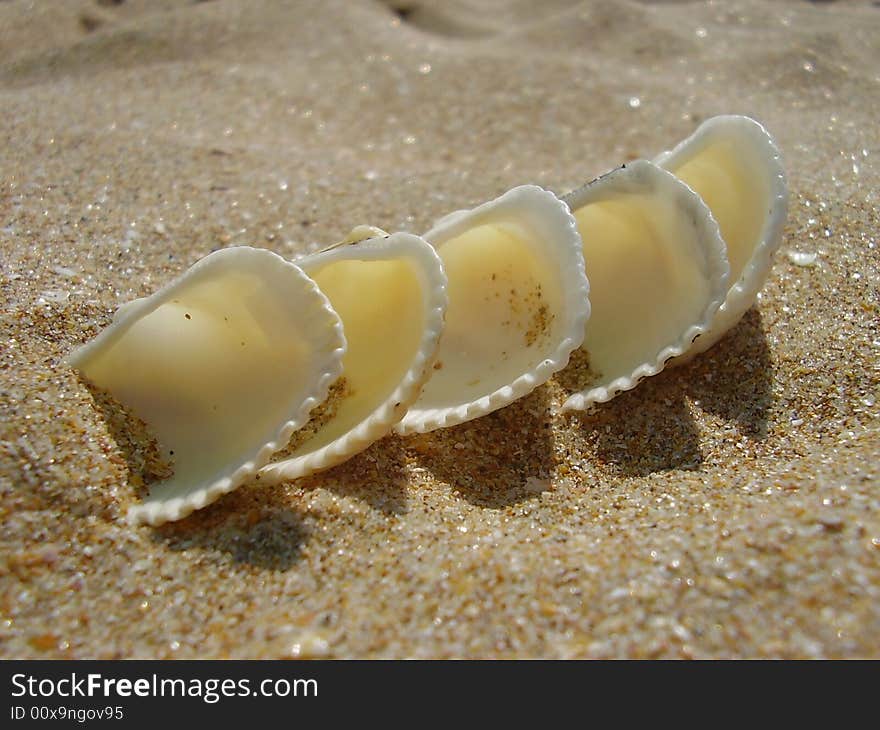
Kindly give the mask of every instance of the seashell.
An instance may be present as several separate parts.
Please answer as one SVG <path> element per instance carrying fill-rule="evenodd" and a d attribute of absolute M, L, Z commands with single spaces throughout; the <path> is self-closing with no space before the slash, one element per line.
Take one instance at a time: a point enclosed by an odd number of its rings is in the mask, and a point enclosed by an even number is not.
<path fill-rule="evenodd" d="M 773 256 L 780 244 L 787 212 L 788 190 L 780 152 L 771 136 L 761 124 L 749 117 L 730 115 L 714 117 L 706 121 L 689 137 L 674 148 L 657 156 L 656 163 L 676 175 L 701 196 L 718 222 L 731 267 L 730 288 L 708 331 L 687 354 L 686 359 L 710 347 L 738 322 L 754 301 L 769 272 Z"/>
<path fill-rule="evenodd" d="M 420 397 L 394 429 L 401 434 L 424 432 L 461 423 L 494 411 L 527 394 L 567 364 L 570 353 L 581 343 L 590 308 L 580 240 L 570 211 L 553 194 L 536 186 L 517 187 L 494 200 L 467 211 L 458 211 L 439 220 L 424 237 L 437 249 L 448 276 L 449 305 L 434 367 Z"/>
<path fill-rule="evenodd" d="M 303 441 L 295 434 L 298 443 L 289 450 L 289 457 L 261 469 L 261 479 L 271 483 L 303 476 L 338 464 L 386 435 L 415 401 L 430 370 L 441 333 L 447 304 L 446 277 L 438 254 L 423 238 L 407 233 L 386 234 L 378 229 L 360 226 L 344 242 L 296 262 L 315 281 L 342 319 L 348 348 L 343 360 L 344 389 L 329 400 L 333 412 L 318 415 L 315 432 Z"/>
<path fill-rule="evenodd" d="M 729 269 L 718 227 L 701 198 L 668 172 L 647 161 L 635 161 L 613 171 L 562 198 L 572 210 L 582 238 L 585 263 L 590 282 L 592 311 L 582 346 L 569 370 L 560 375 L 560 382 L 576 379 L 562 410 L 584 410 L 593 403 L 604 402 L 662 370 L 667 360 L 687 351 L 694 339 L 706 331 L 727 291 Z"/>
<path fill-rule="evenodd" d="M 151 296 L 125 305 L 111 324 L 94 339 L 66 358 L 92 385 L 108 393 L 148 425 L 166 456 L 173 460 L 174 476 L 152 485 L 147 499 L 129 509 L 129 522 L 155 525 L 182 518 L 236 488 L 251 476 L 308 420 L 310 410 L 326 398 L 329 388 L 341 372 L 345 343 L 341 322 L 314 282 L 297 266 L 268 251 L 237 246 L 207 255 L 178 278 Z"/>

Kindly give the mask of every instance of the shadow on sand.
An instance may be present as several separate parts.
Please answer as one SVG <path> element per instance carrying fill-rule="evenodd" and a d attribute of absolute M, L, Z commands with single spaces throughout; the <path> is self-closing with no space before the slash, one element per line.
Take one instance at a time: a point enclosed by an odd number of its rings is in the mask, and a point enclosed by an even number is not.
<path fill-rule="evenodd" d="M 237 563 L 244 563 L 267 570 L 282 571 L 289 569 L 300 560 L 302 546 L 308 538 L 308 531 L 303 522 L 302 514 L 293 504 L 293 499 L 282 486 L 268 488 L 258 485 L 248 485 L 226 495 L 215 503 L 193 513 L 182 520 L 153 528 L 153 541 L 175 551 L 196 549 L 226 553 Z"/>
<path fill-rule="evenodd" d="M 772 399 L 773 369 L 759 311 L 753 306 L 732 331 L 708 351 L 697 356 L 691 362 L 667 369 L 592 411 L 573 419 L 582 429 L 594 431 L 595 455 L 601 461 L 612 464 L 626 476 L 644 476 L 661 471 L 699 469 L 703 461 L 698 426 L 686 401 L 689 397 L 696 406 L 723 419 L 735 422 L 744 435 L 762 441 L 767 435 L 767 414 Z"/>
<path fill-rule="evenodd" d="M 535 497 L 539 491 L 529 484 L 529 478 L 546 479 L 552 474 L 555 464 L 555 442 L 551 425 L 549 391 L 543 385 L 529 395 L 504 408 L 472 421 L 453 427 L 407 437 L 404 444 L 416 463 L 427 470 L 438 480 L 448 484 L 459 495 L 474 505 L 491 508 L 500 508 Z"/>
<path fill-rule="evenodd" d="M 407 512 L 407 492 L 409 477 L 406 469 L 407 457 L 403 440 L 395 436 L 387 436 L 371 446 L 367 450 L 328 470 L 297 480 L 296 485 L 304 489 L 324 488 L 338 495 L 358 500 L 387 515 L 398 515 Z"/>
<path fill-rule="evenodd" d="M 686 394 L 705 411 L 726 420 L 735 422 L 744 436 L 760 441 L 768 436 L 768 414 L 773 396 L 773 365 L 760 311 L 753 305 L 730 332 L 710 349 L 697 357 L 685 367 L 688 371 L 683 378 Z"/>
<path fill-rule="evenodd" d="M 622 393 L 607 403 L 598 405 L 593 412 L 585 413 L 578 418 L 581 428 L 594 432 L 595 457 L 601 462 L 615 466 L 623 475 L 634 477 L 675 469 L 686 470 L 698 469 L 702 461 L 698 428 L 683 398 L 681 382 L 671 373 L 662 373 L 641 383 L 636 389 Z"/>

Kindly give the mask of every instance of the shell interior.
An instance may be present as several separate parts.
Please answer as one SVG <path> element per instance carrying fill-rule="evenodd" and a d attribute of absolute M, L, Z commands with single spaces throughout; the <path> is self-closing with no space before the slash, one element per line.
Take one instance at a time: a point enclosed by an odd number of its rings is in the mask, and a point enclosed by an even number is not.
<path fill-rule="evenodd" d="M 418 401 L 395 429 L 400 433 L 425 432 L 440 427 L 454 425 L 491 412 L 532 391 L 567 363 L 570 352 L 580 344 L 589 313 L 588 284 L 584 274 L 580 240 L 567 207 L 552 194 L 536 186 L 522 186 L 470 211 L 460 211 L 441 220 L 425 237 L 437 249 L 448 276 L 449 308 L 434 367 Z"/>
<path fill-rule="evenodd" d="M 567 371 L 558 378 L 572 393 L 563 406 L 564 410 L 583 409 L 593 403 L 607 401 L 617 393 L 634 387 L 642 378 L 660 372 L 668 359 L 684 352 L 705 329 L 720 304 L 727 288 L 728 267 L 717 225 L 698 196 L 675 177 L 647 161 L 637 161 L 615 170 L 564 197 L 576 220 L 582 238 L 585 263 L 591 286 L 592 315 L 587 325 L 582 348 L 572 366 L 582 368 L 579 374 Z"/>
<path fill-rule="evenodd" d="M 335 246 L 297 262 L 318 285 L 342 319 L 348 347 L 343 363 L 344 387 L 333 404 L 333 411 L 309 438 L 295 446 L 288 457 L 264 468 L 260 477 L 270 482 L 296 478 L 331 466 L 366 448 L 391 430 L 418 396 L 434 355 L 442 331 L 447 302 L 446 279 L 438 254 L 423 238 L 405 233 L 359 241 L 355 233 L 366 229 L 358 227 L 346 245 Z"/>
<path fill-rule="evenodd" d="M 709 331 L 688 355 L 704 351 L 734 325 L 751 305 L 764 282 L 772 262 L 772 258 L 780 243 L 787 210 L 788 191 L 779 150 L 768 132 L 755 120 L 742 116 L 720 116 L 707 120 L 689 137 L 672 150 L 660 155 L 655 162 L 677 176 L 701 196 L 718 222 L 731 268 L 730 289 Z"/>
<path fill-rule="evenodd" d="M 68 360 L 94 387 L 106 392 L 147 424 L 173 467 L 172 477 L 152 485 L 147 499 L 129 510 L 130 521 L 157 524 L 183 517 L 238 486 L 268 460 L 272 452 L 308 419 L 308 412 L 326 397 L 330 385 L 339 376 L 345 345 L 341 324 L 325 297 L 301 269 L 269 251 L 237 246 L 207 255 L 176 280 L 150 297 L 130 303 L 99 336 L 70 355 Z"/>

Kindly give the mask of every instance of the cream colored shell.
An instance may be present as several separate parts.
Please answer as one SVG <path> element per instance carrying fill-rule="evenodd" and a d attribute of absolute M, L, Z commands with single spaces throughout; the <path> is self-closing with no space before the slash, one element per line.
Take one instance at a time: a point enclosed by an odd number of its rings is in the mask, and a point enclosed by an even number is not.
<path fill-rule="evenodd" d="M 582 239 L 586 269 L 590 282 L 591 313 L 582 347 L 590 366 L 579 391 L 569 395 L 562 410 L 581 410 L 634 387 L 640 380 L 662 370 L 667 360 L 687 351 L 694 339 L 706 331 L 727 290 L 729 268 L 717 225 L 700 198 L 671 174 L 647 161 L 637 161 L 623 166 L 563 197 L 576 219 Z"/>
<path fill-rule="evenodd" d="M 670 151 L 665 152 L 656 159 L 657 163 L 680 178 L 702 197 L 720 226 L 731 268 L 731 286 L 707 333 L 687 353 L 688 358 L 707 349 L 735 325 L 752 304 L 771 267 L 773 255 L 780 245 L 787 212 L 788 190 L 780 152 L 767 130 L 754 119 L 731 115 L 711 118 L 702 124 L 693 134 Z"/>
<path fill-rule="evenodd" d="M 127 304 L 108 328 L 69 356 L 68 362 L 96 387 L 107 392 L 149 426 L 174 468 L 173 477 L 153 485 L 146 500 L 128 510 L 130 522 L 156 524 L 180 519 L 247 481 L 307 420 L 311 409 L 326 398 L 329 388 L 341 372 L 345 343 L 340 320 L 314 282 L 297 266 L 268 251 L 239 246 L 212 253 L 150 297 Z"/>
<path fill-rule="evenodd" d="M 291 457 L 263 467 L 260 480 L 271 483 L 303 476 L 338 464 L 386 435 L 417 398 L 430 369 L 441 333 L 447 304 L 446 279 L 439 256 L 423 238 L 402 232 L 358 241 L 359 235 L 383 234 L 377 229 L 358 227 L 346 243 L 296 261 L 313 278 L 341 317 L 348 346 L 343 362 L 344 389 L 331 416 L 311 438 L 298 445 Z"/>
<path fill-rule="evenodd" d="M 580 345 L 590 310 L 580 239 L 567 207 L 551 193 L 536 186 L 521 186 L 472 210 L 456 212 L 440 220 L 424 237 L 437 249 L 448 276 L 449 306 L 433 372 L 416 403 L 396 427 L 398 433 L 426 432 L 441 427 L 455 425 L 489 413 L 532 391 L 567 363 L 570 353 Z"/>

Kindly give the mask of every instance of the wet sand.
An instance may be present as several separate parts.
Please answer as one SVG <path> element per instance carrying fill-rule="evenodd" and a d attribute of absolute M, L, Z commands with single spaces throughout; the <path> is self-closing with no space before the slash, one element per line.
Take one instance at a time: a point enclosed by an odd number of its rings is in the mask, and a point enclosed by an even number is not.
<path fill-rule="evenodd" d="M 0 3 L 0 655 L 7 657 L 880 657 L 880 196 L 880 126 L 880 9 L 870 2 L 545 2 L 475 2 L 282 2 L 157 0 L 38 2 L 7 0 Z M 556 380 L 508 408 L 461 426 L 413 438 L 389 438 L 331 471 L 271 489 L 251 484 L 180 522 L 158 528 L 127 526 L 124 513 L 143 488 L 87 390 L 60 358 L 108 324 L 116 306 L 152 292 L 214 248 L 240 244 L 263 246 L 290 258 L 340 240 L 357 223 L 422 233 L 441 214 L 480 203 L 524 182 L 563 192 L 633 157 L 652 157 L 689 134 L 705 117 L 745 113 L 763 122 L 783 149 L 792 195 L 785 240 L 759 300 L 729 336 L 686 366 L 670 369 L 587 415 L 557 415 L 564 389 Z M 817 254 L 813 266 L 801 266 L 797 253 Z"/>

